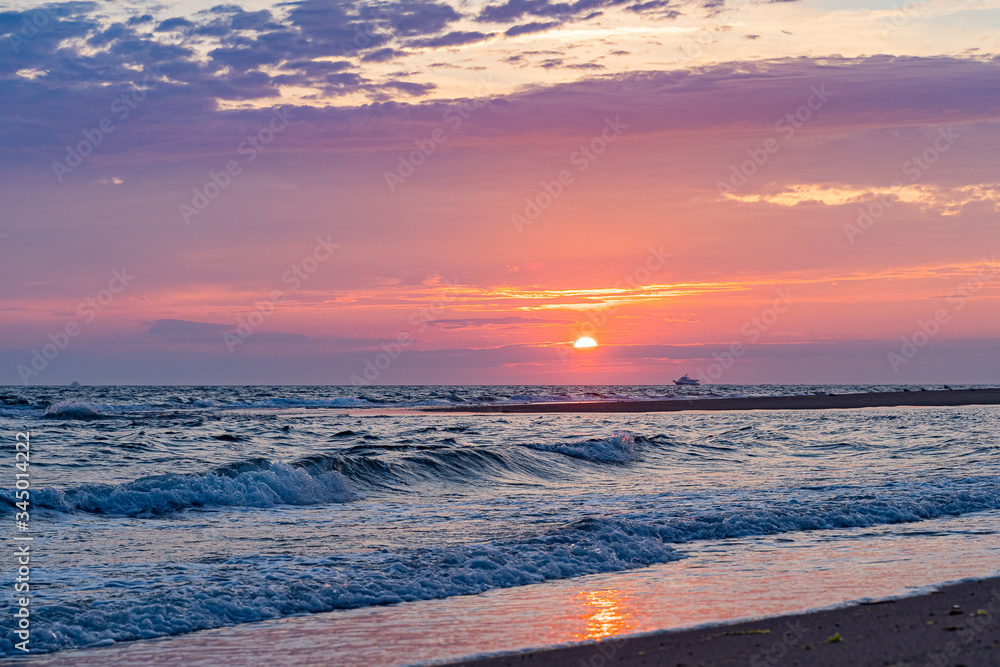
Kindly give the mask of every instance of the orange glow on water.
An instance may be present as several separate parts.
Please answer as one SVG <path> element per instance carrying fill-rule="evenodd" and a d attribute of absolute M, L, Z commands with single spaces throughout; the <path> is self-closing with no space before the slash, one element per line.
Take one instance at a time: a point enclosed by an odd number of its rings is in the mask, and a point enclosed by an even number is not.
<path fill-rule="evenodd" d="M 583 603 L 579 617 L 584 627 L 573 636 L 577 640 L 593 640 L 628 633 L 634 626 L 634 612 L 628 592 L 615 589 L 598 590 L 582 592 L 575 596 L 574 601 Z"/>

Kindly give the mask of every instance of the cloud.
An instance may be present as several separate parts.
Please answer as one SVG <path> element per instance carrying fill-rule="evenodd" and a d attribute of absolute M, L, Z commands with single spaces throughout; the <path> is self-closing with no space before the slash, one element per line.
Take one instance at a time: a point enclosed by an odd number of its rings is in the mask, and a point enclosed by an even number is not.
<path fill-rule="evenodd" d="M 301 345 L 311 343 L 318 343 L 322 341 L 305 335 L 285 332 L 255 332 L 253 336 L 243 342 L 270 345 L 274 344 L 281 345 Z"/>
<path fill-rule="evenodd" d="M 218 16 L 207 26 L 202 26 L 198 34 L 224 34 L 231 30 L 262 31 L 269 29 L 281 29 L 280 24 L 276 23 L 270 11 L 264 10 L 249 12 L 236 5 L 218 5 L 203 13 Z"/>
<path fill-rule="evenodd" d="M 529 16 L 556 17 L 565 19 L 592 13 L 595 9 L 625 4 L 628 0 L 578 0 L 574 3 L 558 2 L 550 2 L 550 0 L 509 0 L 505 3 L 497 5 L 489 5 L 481 10 L 477 20 L 486 22 L 507 23 Z"/>
<path fill-rule="evenodd" d="M 0 39 L 15 42 L 14 57 L 0 60 L 0 96 L 13 101 L 20 92 L 23 98 L 70 88 L 77 94 L 107 92 L 135 83 L 136 66 L 157 66 L 170 80 L 168 95 L 201 96 L 205 106 L 214 106 L 217 101 L 275 98 L 278 84 L 314 87 L 328 95 L 368 92 L 377 100 L 390 94 L 417 95 L 415 86 L 375 80 L 358 72 L 329 80 L 318 64 L 331 57 L 376 63 L 406 54 L 389 44 L 407 40 L 429 47 L 460 45 L 490 37 L 485 32 L 443 32 L 462 16 L 449 4 L 433 2 L 333 3 L 322 0 L 306 0 L 293 4 L 285 17 L 278 19 L 269 10 L 247 11 L 235 5 L 221 5 L 183 17 L 168 17 L 158 21 L 151 13 L 108 25 L 97 3 L 65 3 L 32 12 L 0 12 Z M 44 12 L 45 25 L 25 40 L 16 33 L 39 12 Z M 26 79 L 15 75 L 19 70 L 39 72 L 34 89 L 24 89 Z M 89 48 L 81 49 L 74 40 L 84 40 Z M 422 90 L 431 90 L 435 84 L 426 83 Z M 315 63 L 313 67 L 302 67 L 303 62 Z"/>
<path fill-rule="evenodd" d="M 158 319 L 149 323 L 147 335 L 177 343 L 209 343 L 223 345 L 222 334 L 236 330 L 236 325 L 174 319 Z M 255 331 L 244 343 L 254 343 L 264 345 L 299 345 L 311 343 L 319 343 L 324 341 L 306 335 L 284 332 Z M 338 342 L 342 345 L 346 343 L 355 348 L 360 344 L 371 344 L 371 341 L 363 339 L 343 339 Z"/>
<path fill-rule="evenodd" d="M 919 184 L 884 187 L 864 187 L 844 185 L 816 184 L 794 184 L 785 186 L 776 192 L 764 194 L 743 194 L 728 192 L 723 194 L 724 199 L 745 203 L 758 203 L 786 207 L 810 204 L 837 206 L 879 201 L 884 206 L 890 206 L 894 203 L 914 204 L 924 209 L 946 216 L 957 215 L 968 204 L 986 204 L 994 210 L 1000 210 L 1000 183 L 986 183 L 951 187 L 928 184 Z"/>
<path fill-rule="evenodd" d="M 301 43 L 302 50 L 312 50 L 317 56 L 316 49 L 325 50 L 327 55 L 358 53 L 383 48 L 393 37 L 408 37 L 427 36 L 439 33 L 452 23 L 460 19 L 461 15 L 449 4 L 430 2 L 402 2 L 379 4 L 330 3 L 324 0 L 305 0 L 296 4 L 289 13 L 289 22 L 308 40 Z"/>
<path fill-rule="evenodd" d="M 535 21 L 511 27 L 504 32 L 505 36 L 512 37 L 524 34 L 534 33 L 546 31 L 561 24 L 557 21 L 548 21 L 544 22 Z"/>
<path fill-rule="evenodd" d="M 155 31 L 160 32 L 184 31 L 191 28 L 195 27 L 196 24 L 183 17 L 178 17 L 169 19 L 163 21 L 154 28 Z"/>
<path fill-rule="evenodd" d="M 409 42 L 408 46 L 427 48 L 437 48 L 464 45 L 484 41 L 494 36 L 496 33 L 485 33 L 474 31 L 455 31 L 441 36 Z"/>
<path fill-rule="evenodd" d="M 174 319 L 158 319 L 149 323 L 148 335 L 172 338 L 203 338 L 207 336 L 212 336 L 216 338 L 224 332 L 233 328 L 231 325 L 203 322 Z"/>
<path fill-rule="evenodd" d="M 422 83 L 393 80 L 382 84 L 381 88 L 390 88 L 411 96 L 418 96 L 425 95 L 436 88 L 436 84 L 430 83 Z"/>
<path fill-rule="evenodd" d="M 551 318 L 535 318 L 520 316 L 508 316 L 495 318 L 460 318 L 438 319 L 428 323 L 433 326 L 437 326 L 445 330 L 488 328 L 507 328 L 516 329 L 523 328 L 527 325 L 552 324 L 572 324 L 574 320 Z"/>
<path fill-rule="evenodd" d="M 645 2 L 634 2 L 630 0 L 578 0 L 574 2 L 554 2 L 550 0 L 510 0 L 501 4 L 488 5 L 482 9 L 476 18 L 479 22 L 508 23 L 530 17 L 541 17 L 558 20 L 546 23 L 550 27 L 569 21 L 586 20 L 601 15 L 602 11 L 610 8 L 623 6 L 627 11 L 652 16 L 659 19 L 673 19 L 680 16 L 680 12 L 673 8 L 677 3 L 670 0 L 649 0 Z M 541 25 L 537 22 L 533 22 L 520 27 Z"/>
<path fill-rule="evenodd" d="M 51 4 L 52 19 L 31 39 L 17 41 L 18 50 L 0 61 L 0 112 L 7 121 L 0 129 L 0 151 L 11 154 L 30 147 L 60 151 L 88 124 L 106 116 L 114 96 L 143 86 L 143 77 L 156 67 L 162 79 L 156 91 L 156 118 L 145 118 L 144 129 L 131 135 L 133 145 L 183 147 L 193 117 L 207 126 L 241 120 L 217 109 L 241 102 L 277 100 L 283 86 L 315 90 L 317 109 L 336 96 L 363 95 L 374 102 L 401 101 L 439 91 L 434 68 L 427 68 L 428 81 L 409 82 L 369 66 L 412 55 L 404 47 L 445 48 L 492 40 L 499 32 L 453 29 L 465 25 L 463 18 L 510 25 L 503 34 L 512 37 L 557 28 L 561 23 L 612 7 L 647 12 L 667 10 L 661 2 L 634 3 L 627 0 L 515 0 L 473 9 L 435 2 L 354 3 L 305 0 L 290 5 L 287 14 L 245 10 L 235 5 L 221 5 L 182 17 L 146 14 L 109 24 L 97 2 Z M 837 112 L 823 110 L 831 119 L 891 117 L 890 109 L 902 123 L 939 118 L 943 115 L 992 117 L 997 112 L 996 61 L 951 58 L 829 58 L 736 63 L 680 71 L 618 73 L 509 95 L 508 113 L 487 112 L 476 116 L 494 123 L 492 130 L 516 134 L 547 124 L 554 133 L 577 132 L 594 114 L 627 111 L 635 119 L 632 132 L 773 124 L 775 103 L 795 105 L 793 80 L 826 81 L 836 85 Z M 364 107 L 325 112 L 324 138 L 340 136 L 343 117 L 396 116 L 400 123 L 436 110 Z M 601 62 L 570 62 L 571 54 L 554 53 L 533 67 L 599 72 Z M 13 38 L 32 11 L 0 13 L 0 38 Z M 535 52 L 516 52 L 498 56 L 518 65 Z M 153 114 L 153 109 L 142 108 L 132 117 Z M 107 142 L 125 151 L 127 142 Z M 526 111 L 533 105 L 541 115 Z"/>
<path fill-rule="evenodd" d="M 413 81 L 390 75 L 375 76 L 361 67 L 361 59 L 370 54 L 375 61 L 403 53 L 377 35 L 392 41 L 391 20 L 362 6 L 307 2 L 295 5 L 280 28 L 230 33 L 208 52 L 209 60 L 184 44 L 163 44 L 124 25 L 112 29 L 75 14 L 66 16 L 67 25 L 51 26 L 82 38 L 102 34 L 109 40 L 101 51 L 32 53 L 32 60 L 0 59 L 0 160 L 23 165 L 27 154 L 40 171 L 66 156 L 66 146 L 80 141 L 80 133 L 108 116 L 116 96 L 149 88 L 148 98 L 121 124 L 128 127 L 100 146 L 100 157 L 114 167 L 231 155 L 235 138 L 268 121 L 270 110 L 220 110 L 221 102 L 279 99 L 280 86 L 314 87 L 320 99 L 296 110 L 296 123 L 303 131 L 286 133 L 269 151 L 311 155 L 358 152 L 412 150 L 413 139 L 442 124 L 442 117 L 455 107 L 452 99 L 411 105 L 404 101 L 437 92 L 436 69 L 428 68 L 425 80 Z M 484 147 L 512 139 L 555 145 L 568 137 L 589 139 L 606 118 L 622 117 L 631 137 L 709 132 L 712 138 L 737 131 L 774 133 L 775 121 L 805 103 L 812 85 L 826 85 L 832 100 L 808 123 L 809 132 L 822 133 L 823 128 L 912 128 L 923 124 L 988 120 L 1000 113 L 1000 89 L 993 85 L 1000 70 L 999 62 L 969 58 L 800 58 L 724 64 L 677 71 L 615 73 L 549 86 L 535 86 L 492 98 L 442 146 L 442 153 L 469 146 Z M 567 63 L 559 52 L 525 51 L 507 57 L 517 65 L 537 56 L 547 58 L 533 67 L 597 70 L 599 63 Z M 485 32 L 453 32 L 406 39 L 456 43 L 489 37 Z M 359 46 L 341 50 L 331 24 L 317 25 L 324 16 L 339 20 L 352 45 L 360 29 Z M 321 96 L 367 94 L 374 104 L 333 107 Z M 188 17 L 200 25 L 239 14 L 219 9 Z M 427 12 L 415 14 L 405 30 L 438 26 Z M 29 65 L 41 74 L 31 78 L 15 73 Z M 358 142 L 358 127 L 376 141 Z M 42 33 L 27 45 L 40 43 Z"/>
<path fill-rule="evenodd" d="M 99 5 L 89 2 L 69 2 L 25 11 L 12 11 L 0 12 L 0 41 L 4 49 L 4 56 L 0 61 L 0 75 L 15 72 L 27 65 L 38 64 L 42 61 L 51 63 L 60 58 L 65 59 L 69 53 L 59 47 L 66 41 L 85 37 L 99 31 L 102 23 L 90 14 L 95 13 Z"/>
<path fill-rule="evenodd" d="M 388 11 L 390 17 L 389 21 L 397 34 L 405 36 L 433 33 L 443 30 L 447 25 L 461 18 L 460 14 L 448 4 L 428 2 L 399 2 Z"/>
<path fill-rule="evenodd" d="M 383 48 L 366 54 L 362 57 L 362 61 L 367 62 L 384 62 L 403 56 L 407 52 L 391 48 Z"/>
<path fill-rule="evenodd" d="M 651 14 L 655 15 L 659 18 L 672 19 L 679 17 L 682 13 L 672 8 L 677 4 L 671 0 L 649 0 L 645 2 L 639 2 L 628 6 L 626 9 L 631 12 L 643 14 Z"/>

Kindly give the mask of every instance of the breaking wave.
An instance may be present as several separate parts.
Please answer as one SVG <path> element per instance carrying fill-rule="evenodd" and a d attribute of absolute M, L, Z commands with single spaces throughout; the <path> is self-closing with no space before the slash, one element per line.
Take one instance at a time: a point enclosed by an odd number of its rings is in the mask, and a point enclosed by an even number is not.
<path fill-rule="evenodd" d="M 63 490 L 48 488 L 35 492 L 32 499 L 35 505 L 64 512 L 82 512 L 126 516 L 162 515 L 193 508 L 208 507 L 272 507 L 278 505 L 305 505 L 334 502 L 346 502 L 355 496 L 346 478 L 336 471 L 326 471 L 315 475 L 306 470 L 281 462 L 260 461 L 224 468 L 205 474 L 171 474 L 146 477 L 118 485 L 88 484 Z M 11 492 L 4 492 L 3 497 L 11 504 Z"/>

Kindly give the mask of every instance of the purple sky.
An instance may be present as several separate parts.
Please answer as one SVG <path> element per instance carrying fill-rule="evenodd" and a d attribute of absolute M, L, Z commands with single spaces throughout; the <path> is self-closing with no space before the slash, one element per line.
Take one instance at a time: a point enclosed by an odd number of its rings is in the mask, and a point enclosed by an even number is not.
<path fill-rule="evenodd" d="M 722 3 L 514 0 L 507 2 L 338 3 L 309 0 L 289 3 L 99 3 L 7 4 L 0 23 L 0 383 L 410 383 L 665 383 L 685 373 L 724 383 L 996 382 L 1000 372 L 999 176 L 1000 2 L 945 6 L 941 3 L 736 2 Z M 585 334 L 600 345 L 576 351 L 571 343 Z"/>

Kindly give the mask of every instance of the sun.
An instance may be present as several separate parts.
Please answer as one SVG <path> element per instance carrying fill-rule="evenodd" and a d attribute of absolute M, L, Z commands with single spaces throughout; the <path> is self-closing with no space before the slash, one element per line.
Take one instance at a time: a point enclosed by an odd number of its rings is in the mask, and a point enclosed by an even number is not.
<path fill-rule="evenodd" d="M 596 347 L 597 343 L 594 339 L 590 337 L 585 336 L 577 339 L 574 343 L 574 348 L 587 348 Z"/>

